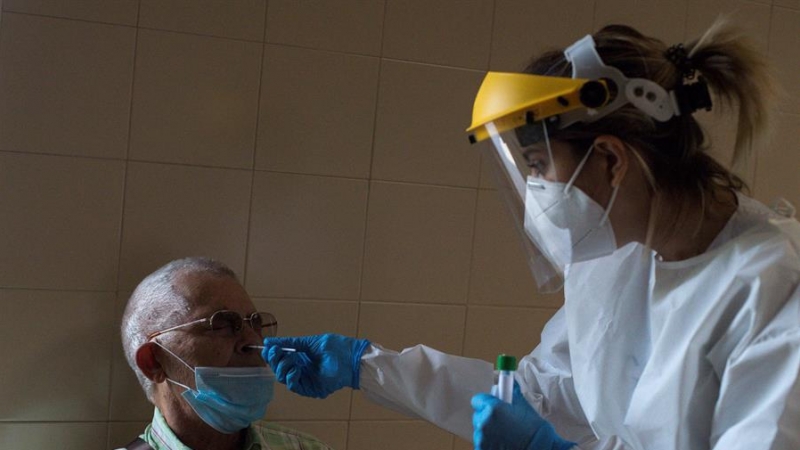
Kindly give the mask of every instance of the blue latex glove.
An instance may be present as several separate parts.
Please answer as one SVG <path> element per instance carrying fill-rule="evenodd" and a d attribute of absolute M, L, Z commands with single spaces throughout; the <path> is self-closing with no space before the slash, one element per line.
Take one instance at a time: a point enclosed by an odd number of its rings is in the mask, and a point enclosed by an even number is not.
<path fill-rule="evenodd" d="M 474 432 L 473 437 L 475 450 L 566 450 L 577 444 L 565 440 L 557 434 L 551 424 L 541 417 L 527 401 L 520 391 L 519 385 L 515 382 L 513 393 L 512 405 L 508 404 L 491 395 L 482 393 L 474 396 L 471 403 L 474 410 L 473 419 Z"/>
<path fill-rule="evenodd" d="M 323 334 L 303 337 L 279 337 L 265 338 L 262 356 L 269 364 L 276 375 L 278 381 L 285 384 L 291 391 L 304 396 L 316 398 L 323 398 L 344 387 L 359 388 L 360 358 L 370 343 L 365 339 L 357 339 L 335 334 Z M 294 348 L 296 352 L 283 351 L 282 348 Z"/>

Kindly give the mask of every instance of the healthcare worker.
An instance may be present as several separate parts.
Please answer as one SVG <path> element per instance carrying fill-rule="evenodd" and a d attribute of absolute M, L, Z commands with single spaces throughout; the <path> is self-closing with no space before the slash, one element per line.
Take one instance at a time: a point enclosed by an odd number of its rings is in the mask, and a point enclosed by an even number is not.
<path fill-rule="evenodd" d="M 359 389 L 374 402 L 428 421 L 470 440 L 480 449 L 553 449 L 724 450 L 800 450 L 800 228 L 786 203 L 778 213 L 741 193 L 743 182 L 709 156 L 705 135 L 692 113 L 725 104 L 739 110 L 734 158 L 741 161 L 766 128 L 771 85 L 764 61 L 731 26 L 718 21 L 700 40 L 670 47 L 627 26 L 609 26 L 561 51 L 535 58 L 523 74 L 488 73 L 476 97 L 470 135 L 496 164 L 499 186 L 528 246 L 530 264 L 542 289 L 558 288 L 564 279 L 565 304 L 545 326 L 540 345 L 520 361 L 513 404 L 504 403 L 489 395 L 495 376 L 490 363 L 442 353 L 422 345 L 396 352 L 369 341 L 334 335 L 265 339 L 264 357 L 291 391 L 321 399 L 344 386 Z"/>

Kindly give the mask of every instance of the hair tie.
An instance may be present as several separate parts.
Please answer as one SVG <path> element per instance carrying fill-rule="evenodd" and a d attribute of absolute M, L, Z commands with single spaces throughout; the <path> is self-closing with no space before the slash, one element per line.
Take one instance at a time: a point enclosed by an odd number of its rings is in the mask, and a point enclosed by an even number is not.
<path fill-rule="evenodd" d="M 683 76 L 675 88 L 676 99 L 678 103 L 680 111 L 684 114 L 691 114 L 700 109 L 704 109 L 710 111 L 712 107 L 712 101 L 708 85 L 702 76 L 695 78 L 695 68 L 686 51 L 683 44 L 679 43 L 668 48 L 664 55 L 676 68 Z M 695 80 L 691 84 L 687 84 L 685 80 Z"/>
<path fill-rule="evenodd" d="M 690 79 L 694 78 L 695 72 L 695 68 L 686 51 L 682 43 L 678 43 L 668 48 L 664 55 L 677 69 L 681 73 L 684 78 Z"/>

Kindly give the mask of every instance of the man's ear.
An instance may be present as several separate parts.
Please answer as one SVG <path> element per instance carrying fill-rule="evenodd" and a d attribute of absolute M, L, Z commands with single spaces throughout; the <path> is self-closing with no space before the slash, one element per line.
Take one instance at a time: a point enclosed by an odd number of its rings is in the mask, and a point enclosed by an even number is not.
<path fill-rule="evenodd" d="M 155 383 L 160 383 L 165 381 L 166 375 L 163 368 L 156 358 L 155 352 L 156 352 L 157 345 L 152 342 L 146 342 L 137 349 L 136 356 L 136 364 L 141 371 L 147 378 Z"/>
<path fill-rule="evenodd" d="M 600 135 L 595 139 L 594 144 L 595 151 L 606 158 L 608 171 L 610 178 L 612 187 L 619 186 L 627 173 L 629 166 L 631 155 L 628 147 L 622 140 L 615 136 L 611 135 Z"/>

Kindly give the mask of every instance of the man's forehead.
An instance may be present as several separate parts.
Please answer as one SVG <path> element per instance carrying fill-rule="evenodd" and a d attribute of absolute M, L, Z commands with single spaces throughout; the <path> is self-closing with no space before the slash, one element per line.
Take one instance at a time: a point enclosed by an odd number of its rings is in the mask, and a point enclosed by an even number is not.
<path fill-rule="evenodd" d="M 173 280 L 173 289 L 187 301 L 189 308 L 194 314 L 211 313 L 223 309 L 238 310 L 245 309 L 249 312 L 254 309 L 251 299 L 238 281 L 231 277 L 207 272 L 186 271 L 176 274 Z"/>

